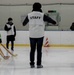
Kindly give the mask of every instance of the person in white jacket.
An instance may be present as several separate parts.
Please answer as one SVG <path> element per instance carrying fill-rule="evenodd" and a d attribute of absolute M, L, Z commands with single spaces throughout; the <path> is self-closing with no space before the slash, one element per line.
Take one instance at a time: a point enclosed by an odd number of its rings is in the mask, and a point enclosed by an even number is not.
<path fill-rule="evenodd" d="M 5 24 L 4 29 L 7 33 L 7 39 L 6 46 L 9 50 L 9 42 L 11 42 L 11 50 L 13 53 L 14 49 L 14 43 L 16 34 L 16 30 L 15 26 L 13 22 L 13 19 L 12 18 L 8 18 L 8 22 Z"/>
<path fill-rule="evenodd" d="M 39 3 L 37 2 L 33 4 L 33 8 L 32 12 L 27 15 L 23 23 L 23 27 L 24 26 L 28 23 L 29 23 L 29 28 L 30 36 L 29 34 L 30 40 L 30 44 L 31 48 L 30 55 L 30 64 L 31 68 L 34 68 L 35 66 L 35 60 L 34 62 L 35 58 L 35 51 L 37 46 L 37 68 L 43 68 L 42 61 L 42 48 L 44 36 L 44 34 L 45 22 L 44 24 L 45 21 L 55 24 L 57 23 L 49 17 L 47 16 L 43 13 L 41 7 L 43 6 Z"/>

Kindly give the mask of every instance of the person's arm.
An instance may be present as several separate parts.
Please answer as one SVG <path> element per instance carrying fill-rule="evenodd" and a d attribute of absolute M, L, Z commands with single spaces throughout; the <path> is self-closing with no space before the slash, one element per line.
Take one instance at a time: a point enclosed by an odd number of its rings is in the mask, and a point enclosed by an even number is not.
<path fill-rule="evenodd" d="M 4 30 L 6 31 L 8 31 L 12 28 L 9 28 L 5 25 Z"/>
<path fill-rule="evenodd" d="M 56 24 L 56 21 L 55 21 L 49 17 L 45 15 L 44 16 L 43 20 L 49 23 Z"/>
<path fill-rule="evenodd" d="M 14 25 L 14 36 L 16 36 L 16 27 Z"/>
<path fill-rule="evenodd" d="M 24 21 L 23 24 L 24 27 L 29 21 L 28 16 L 27 16 Z"/>
<path fill-rule="evenodd" d="M 74 31 L 74 23 L 72 23 L 71 27 L 70 25 L 70 30 Z"/>

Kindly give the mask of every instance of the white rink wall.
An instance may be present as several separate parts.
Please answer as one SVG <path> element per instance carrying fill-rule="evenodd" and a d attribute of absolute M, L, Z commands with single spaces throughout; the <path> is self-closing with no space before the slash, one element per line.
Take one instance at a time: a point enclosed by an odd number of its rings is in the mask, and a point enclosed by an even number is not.
<path fill-rule="evenodd" d="M 45 31 L 44 45 L 46 41 L 46 38 L 48 38 L 49 44 L 52 45 L 70 45 L 71 47 L 71 44 L 74 48 L 74 32 L 72 31 Z M 15 43 L 15 44 L 20 45 L 29 45 L 29 31 L 17 31 L 17 34 L 15 40 L 16 38 Z M 2 40 L 2 43 L 5 44 L 6 44 L 6 32 L 4 31 L 0 31 L 1 36 Z"/>
<path fill-rule="evenodd" d="M 21 3 L 19 4 L 23 3 L 21 4 L 28 3 L 32 3 L 36 2 L 45 3 L 67 3 L 65 2 L 69 3 L 73 3 L 74 1 L 74 0 L 0 0 L 0 4 L 17 4 Z"/>

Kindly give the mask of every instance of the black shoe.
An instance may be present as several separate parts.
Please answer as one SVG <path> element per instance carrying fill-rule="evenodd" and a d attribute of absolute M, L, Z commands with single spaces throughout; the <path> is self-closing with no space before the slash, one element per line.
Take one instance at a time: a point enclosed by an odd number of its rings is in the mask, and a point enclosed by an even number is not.
<path fill-rule="evenodd" d="M 35 66 L 33 65 L 31 65 L 31 68 L 35 68 Z"/>
<path fill-rule="evenodd" d="M 37 68 L 43 68 L 43 65 L 37 65 Z"/>

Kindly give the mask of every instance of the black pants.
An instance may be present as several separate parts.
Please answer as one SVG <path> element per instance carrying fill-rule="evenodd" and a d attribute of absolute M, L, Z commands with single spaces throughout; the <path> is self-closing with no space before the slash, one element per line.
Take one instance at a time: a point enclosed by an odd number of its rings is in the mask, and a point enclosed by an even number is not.
<path fill-rule="evenodd" d="M 41 65 L 42 52 L 43 39 L 45 37 L 40 37 L 42 38 L 30 38 L 30 44 L 31 48 L 30 55 L 30 65 L 34 65 L 35 63 L 34 64 L 35 56 L 35 51 L 37 46 L 37 65 Z"/>
<path fill-rule="evenodd" d="M 15 39 L 13 35 L 9 35 L 11 36 L 7 36 L 7 41 L 6 46 L 9 50 L 9 42 L 11 42 L 11 49 L 13 52 L 14 48 L 14 41 Z"/>

